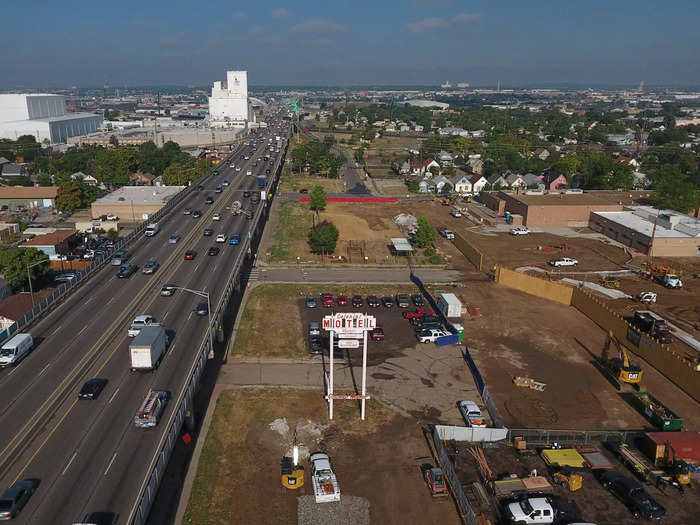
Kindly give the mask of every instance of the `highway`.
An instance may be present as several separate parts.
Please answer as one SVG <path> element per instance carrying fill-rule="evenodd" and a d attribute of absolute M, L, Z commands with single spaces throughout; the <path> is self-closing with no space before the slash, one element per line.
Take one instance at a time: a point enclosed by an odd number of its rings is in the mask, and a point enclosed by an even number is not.
<path fill-rule="evenodd" d="M 3 489 L 18 479 L 38 478 L 42 483 L 14 523 L 61 524 L 80 522 L 86 514 L 99 511 L 116 513 L 114 523 L 126 523 L 166 425 L 147 430 L 135 428 L 132 419 L 149 389 L 169 390 L 176 399 L 192 365 L 194 354 L 205 336 L 208 317 L 195 315 L 194 308 L 204 298 L 178 289 L 171 297 L 159 296 L 164 283 L 209 293 L 213 313 L 237 258 L 244 256 L 240 246 L 214 242 L 217 234 L 239 233 L 243 239 L 252 225 L 245 215 L 232 215 L 229 204 L 238 199 L 249 209 L 257 208 L 242 193 L 257 188 L 257 176 L 272 168 L 266 161 L 252 166 L 268 145 L 269 133 L 254 147 L 241 145 L 231 159 L 242 171 L 231 170 L 227 162 L 219 164 L 219 175 L 204 178 L 202 191 L 195 190 L 160 222 L 160 232 L 152 238 L 143 237 L 127 248 L 139 270 L 130 279 L 117 279 L 117 267 L 107 266 L 55 310 L 29 330 L 37 343 L 33 352 L 16 367 L 0 371 L 0 480 Z M 130 372 L 127 329 L 135 315 L 149 313 L 168 329 L 171 341 L 165 356 L 156 372 Z M 110 381 L 97 400 L 78 400 L 77 393 L 85 380 L 95 377 L 105 377 Z M 140 270 L 149 258 L 155 258 L 162 266 L 152 275 L 143 275 Z M 203 212 L 199 220 L 183 213 L 186 207 Z M 168 244 L 168 237 L 177 231 L 182 237 L 178 244 Z M 213 192 L 225 179 L 231 183 L 220 195 Z M 222 251 L 216 256 L 207 256 L 207 250 L 216 244 Z M 198 253 L 193 260 L 184 260 L 184 251 L 192 249 Z M 170 402 L 160 421 L 166 421 L 175 404 Z M 211 237 L 204 237 L 202 231 L 209 226 L 215 231 Z M 216 197 L 213 205 L 204 204 L 207 196 Z M 221 221 L 212 221 L 215 212 L 221 213 Z"/>

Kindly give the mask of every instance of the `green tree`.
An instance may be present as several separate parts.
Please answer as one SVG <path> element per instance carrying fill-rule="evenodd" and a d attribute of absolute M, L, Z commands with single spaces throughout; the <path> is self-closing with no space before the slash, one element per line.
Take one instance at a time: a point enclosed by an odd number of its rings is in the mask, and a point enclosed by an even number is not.
<path fill-rule="evenodd" d="M 335 250 L 339 235 L 339 231 L 333 224 L 326 221 L 323 221 L 313 228 L 311 230 L 309 234 L 309 244 L 313 253 L 317 253 L 332 254 Z"/>
<path fill-rule="evenodd" d="M 419 189 L 419 184 L 417 180 L 413 179 L 407 179 L 406 178 L 405 183 L 409 192 L 416 193 L 418 193 Z"/>
<path fill-rule="evenodd" d="M 327 199 L 326 193 L 322 186 L 316 186 L 311 190 L 310 197 L 310 209 L 314 211 L 320 211 L 326 209 Z"/>
<path fill-rule="evenodd" d="M 97 198 L 99 190 L 88 185 L 81 181 L 76 180 L 63 183 L 58 188 L 56 200 L 56 205 L 59 210 L 70 213 L 76 209 L 83 208 L 87 206 Z"/>
<path fill-rule="evenodd" d="M 107 236 L 111 239 L 116 239 L 118 236 L 119 235 L 117 230 L 113 228 L 107 231 Z"/>
<path fill-rule="evenodd" d="M 658 208 L 663 209 L 672 209 L 683 213 L 687 213 L 691 210 L 697 208 L 700 204 L 700 189 L 682 173 L 678 166 L 670 165 L 664 165 L 651 176 L 654 187 L 656 191 L 652 199 L 653 204 Z"/>
<path fill-rule="evenodd" d="M 167 186 L 183 185 L 186 181 L 185 172 L 184 168 L 181 164 L 177 162 L 173 162 L 164 170 L 163 175 L 163 181 Z"/>
<path fill-rule="evenodd" d="M 137 160 L 139 170 L 144 173 L 151 173 L 157 176 L 162 175 L 166 166 L 166 161 L 162 150 L 161 150 L 151 141 L 141 144 L 136 154 L 136 162 Z"/>
<path fill-rule="evenodd" d="M 365 149 L 364 147 L 361 147 L 354 151 L 354 158 L 357 163 L 360 164 L 364 163 L 365 157 L 364 159 Z"/>
<path fill-rule="evenodd" d="M 581 168 L 581 160 L 574 154 L 569 155 L 563 156 L 556 160 L 552 166 L 552 167 L 556 173 L 563 175 L 568 179 Z"/>
<path fill-rule="evenodd" d="M 51 186 L 52 184 L 51 178 L 49 174 L 45 173 L 40 173 L 37 180 L 40 186 Z"/>
<path fill-rule="evenodd" d="M 96 151 L 95 166 L 95 174 L 99 181 L 108 186 L 115 186 L 120 187 L 128 184 L 130 174 L 134 172 L 137 166 L 134 150 L 123 148 L 110 150 L 101 148 Z"/>
<path fill-rule="evenodd" d="M 5 278 L 10 284 L 15 289 L 25 288 L 28 283 L 28 274 L 31 275 L 32 285 L 35 286 L 45 280 L 50 271 L 49 262 L 49 257 L 44 253 L 34 248 L 16 247 L 0 247 L 0 266 Z M 44 260 L 46 264 L 41 264 L 28 268 L 31 265 Z"/>
<path fill-rule="evenodd" d="M 35 137 L 32 135 L 21 135 L 16 141 L 16 154 L 23 157 L 25 162 L 32 162 L 37 156 L 41 148 L 41 145 L 37 143 Z"/>
<path fill-rule="evenodd" d="M 417 230 L 415 234 L 415 243 L 418 248 L 424 248 L 428 246 L 434 242 L 435 238 L 435 230 L 430 224 L 427 218 L 423 216 L 418 218 L 418 226 Z"/>

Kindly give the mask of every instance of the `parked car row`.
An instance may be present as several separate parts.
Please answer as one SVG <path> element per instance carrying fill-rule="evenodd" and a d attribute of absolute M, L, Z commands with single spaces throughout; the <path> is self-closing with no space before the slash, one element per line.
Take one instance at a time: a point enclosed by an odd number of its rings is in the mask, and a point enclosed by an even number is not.
<path fill-rule="evenodd" d="M 332 308 L 338 306 L 346 306 L 350 305 L 355 308 L 361 308 L 366 303 L 368 307 L 375 308 L 382 306 L 386 308 L 391 308 L 395 305 L 401 308 L 409 308 L 411 301 L 417 307 L 422 307 L 424 303 L 423 297 L 419 294 L 410 295 L 402 293 L 398 294 L 394 297 L 388 296 L 379 297 L 375 295 L 368 295 L 365 300 L 362 295 L 356 294 L 351 296 L 340 294 L 334 297 L 331 293 L 322 293 L 319 299 L 312 295 L 306 296 L 305 301 L 306 308 L 315 308 L 320 305 L 327 308 Z"/>

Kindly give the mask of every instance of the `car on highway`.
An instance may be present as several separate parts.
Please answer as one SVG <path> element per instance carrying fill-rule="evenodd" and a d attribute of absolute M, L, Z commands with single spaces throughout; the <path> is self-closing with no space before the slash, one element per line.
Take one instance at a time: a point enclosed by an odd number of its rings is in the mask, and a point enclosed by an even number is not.
<path fill-rule="evenodd" d="M 249 198 L 251 196 L 251 192 L 246 190 L 246 191 L 243 192 L 243 197 L 245 198 Z"/>
<path fill-rule="evenodd" d="M 422 343 L 428 343 L 435 342 L 439 338 L 448 335 L 446 331 L 439 329 L 431 328 L 433 329 L 424 329 L 416 334 L 418 341 Z"/>
<path fill-rule="evenodd" d="M 401 293 L 396 295 L 396 303 L 399 308 L 408 308 L 410 305 L 410 299 L 408 294 Z"/>
<path fill-rule="evenodd" d="M 352 306 L 356 308 L 360 308 L 364 305 L 364 301 L 361 295 L 353 295 L 351 302 Z"/>
<path fill-rule="evenodd" d="M 200 185 L 197 186 L 197 190 L 200 191 L 204 190 L 204 186 L 200 184 Z"/>
<path fill-rule="evenodd" d="M 567 257 L 562 257 L 555 259 L 551 260 L 547 263 L 552 266 L 557 267 L 574 266 L 578 264 L 578 261 L 575 259 Z"/>
<path fill-rule="evenodd" d="M 211 228 L 205 228 L 203 231 L 203 236 L 212 236 L 214 232 L 215 231 Z"/>
<path fill-rule="evenodd" d="M 160 266 L 158 262 L 154 259 L 149 259 L 143 267 L 142 269 L 142 273 L 145 274 L 153 274 L 159 267 Z"/>
<path fill-rule="evenodd" d="M 14 518 L 19 514 L 39 485 L 41 481 L 32 478 L 16 481 L 13 485 L 6 489 L 0 497 L 0 520 L 10 520 Z"/>
<path fill-rule="evenodd" d="M 217 170 L 213 170 L 212 174 L 214 175 L 212 176 L 217 176 L 219 175 L 219 171 Z"/>
<path fill-rule="evenodd" d="M 603 486 L 621 501 L 632 513 L 635 518 L 643 518 L 651 520 L 661 519 L 666 513 L 666 509 L 654 500 L 635 479 L 625 476 L 620 473 L 613 470 L 609 470 L 595 469 L 594 474 Z"/>
<path fill-rule="evenodd" d="M 252 170 L 247 170 L 246 175 L 248 176 L 252 176 L 253 172 L 252 174 Z"/>
<path fill-rule="evenodd" d="M 266 169 L 265 172 L 266 174 L 270 174 L 271 172 L 271 170 L 270 169 Z"/>
<path fill-rule="evenodd" d="M 221 249 L 217 246 L 213 246 L 208 249 L 208 255 L 211 256 L 215 256 L 219 254 L 220 250 Z"/>
<path fill-rule="evenodd" d="M 200 316 L 204 316 L 208 314 L 209 310 L 207 301 L 203 301 L 199 303 L 198 304 L 195 310 L 195 313 Z"/>
<path fill-rule="evenodd" d="M 511 235 L 528 235 L 532 232 L 527 227 L 523 226 L 518 226 L 511 229 L 510 232 Z"/>
<path fill-rule="evenodd" d="M 117 274 L 117 278 L 128 278 L 132 276 L 137 270 L 137 266 L 133 264 L 127 264 L 129 263 L 121 265 Z"/>
<path fill-rule="evenodd" d="M 176 285 L 168 283 L 169 284 L 164 284 L 161 289 L 160 294 L 162 296 L 172 296 L 175 292 L 177 288 Z"/>
<path fill-rule="evenodd" d="M 213 214 L 212 219 L 214 221 L 220 221 L 221 219 L 221 214 L 217 212 Z"/>
<path fill-rule="evenodd" d="M 226 241 L 226 235 L 224 234 L 218 234 L 216 237 L 216 238 L 215 242 L 220 243 L 225 243 Z"/>
<path fill-rule="evenodd" d="M 79 392 L 78 397 L 81 399 L 88 399 L 93 400 L 98 398 L 100 394 L 109 381 L 105 378 L 93 378 L 86 381 Z"/>
<path fill-rule="evenodd" d="M 231 234 L 228 241 L 230 245 L 236 245 L 240 244 L 240 234 L 236 233 L 235 234 Z"/>
<path fill-rule="evenodd" d="M 347 306 L 348 304 L 348 300 L 347 296 L 341 294 L 336 297 L 336 302 L 337 306 Z"/>
<path fill-rule="evenodd" d="M 307 295 L 305 299 L 305 306 L 308 308 L 316 308 L 317 306 L 317 302 L 315 297 L 311 295 Z"/>
<path fill-rule="evenodd" d="M 367 298 L 367 303 L 369 307 L 375 308 L 380 306 L 381 304 L 377 296 L 375 295 L 369 295 Z"/>
<path fill-rule="evenodd" d="M 212 196 L 208 196 L 205 201 L 205 204 L 213 204 L 214 202 L 214 198 Z"/>
<path fill-rule="evenodd" d="M 228 187 L 230 184 L 231 183 L 227 180 L 223 180 L 222 182 L 222 186 L 224 187 Z"/>
<path fill-rule="evenodd" d="M 194 250 L 187 250 L 184 255 L 184 260 L 193 260 L 196 256 L 197 252 Z"/>
<path fill-rule="evenodd" d="M 190 207 L 186 207 L 183 212 L 184 215 L 188 215 L 192 214 L 192 209 Z"/>
<path fill-rule="evenodd" d="M 381 300 L 384 307 L 388 308 L 392 308 L 394 304 L 392 297 L 388 296 L 384 296 Z"/>
<path fill-rule="evenodd" d="M 192 212 L 192 217 L 196 219 L 201 217 L 201 211 L 197 210 L 196 210 Z"/>
<path fill-rule="evenodd" d="M 180 241 L 181 237 L 181 236 L 178 232 L 171 234 L 168 240 L 168 243 L 171 244 L 176 244 Z"/>
<path fill-rule="evenodd" d="M 224 188 L 220 185 L 217 185 L 215 189 L 215 193 L 222 193 L 223 189 Z"/>
<path fill-rule="evenodd" d="M 412 296 L 411 294 L 411 299 L 414 305 L 418 308 L 420 308 L 424 306 L 424 299 L 422 295 L 420 294 L 413 294 Z"/>
<path fill-rule="evenodd" d="M 120 251 L 113 254 L 112 257 L 111 261 L 111 265 L 115 266 L 119 266 L 125 263 L 129 258 L 129 254 L 125 251 Z"/>

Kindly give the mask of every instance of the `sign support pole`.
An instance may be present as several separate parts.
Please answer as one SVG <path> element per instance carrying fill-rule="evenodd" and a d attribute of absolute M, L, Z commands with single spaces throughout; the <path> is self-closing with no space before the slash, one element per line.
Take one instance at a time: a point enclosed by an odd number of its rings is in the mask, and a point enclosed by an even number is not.
<path fill-rule="evenodd" d="M 367 357 L 367 332 L 365 329 L 363 332 L 363 351 L 362 374 L 362 379 L 361 392 L 362 396 L 361 403 L 361 420 L 365 420 L 366 390 L 366 379 Z"/>
<path fill-rule="evenodd" d="M 333 418 L 333 396 L 334 390 L 333 386 L 334 374 L 334 330 L 331 330 L 329 336 L 330 334 L 330 348 L 329 355 L 330 359 L 329 390 L 329 419 L 332 420 Z"/>

